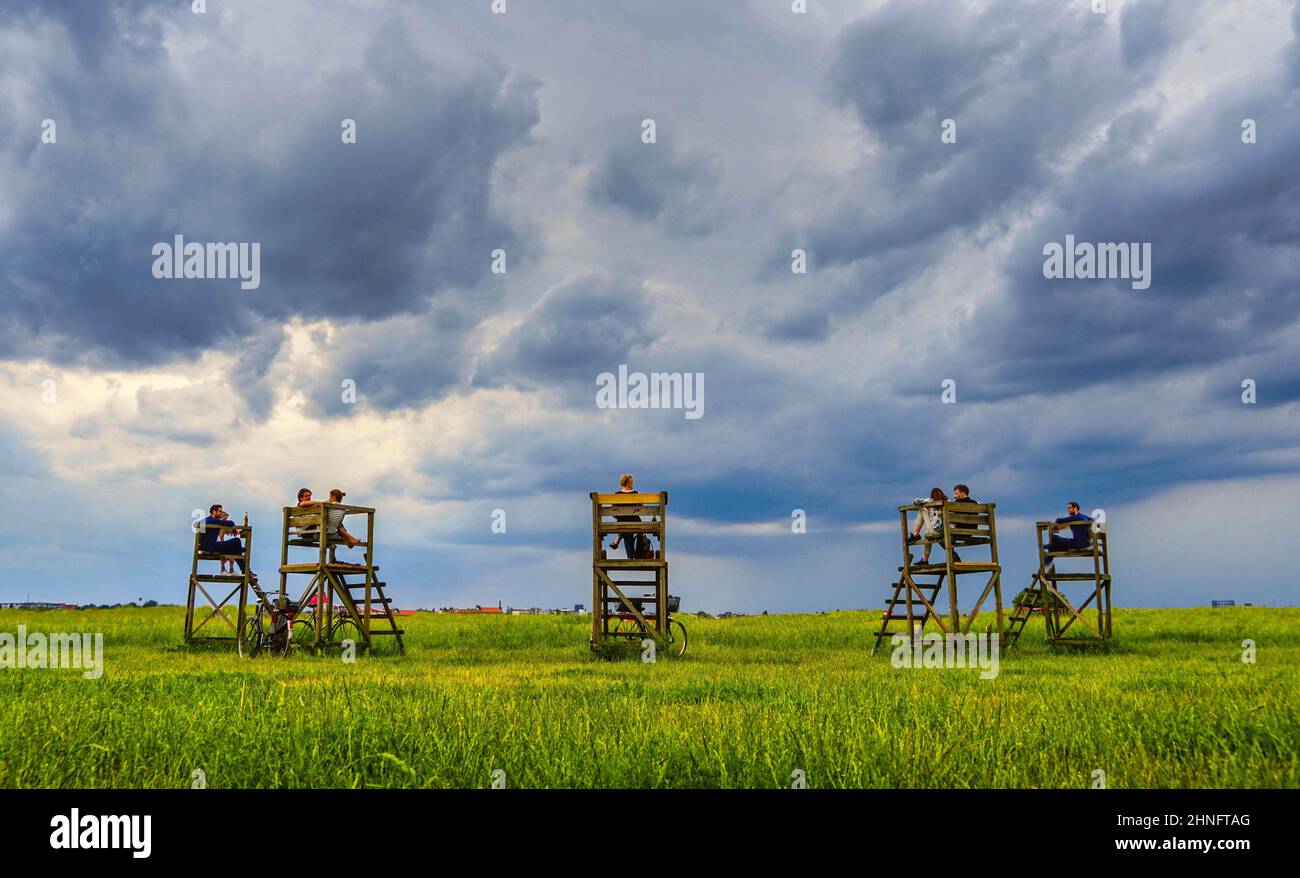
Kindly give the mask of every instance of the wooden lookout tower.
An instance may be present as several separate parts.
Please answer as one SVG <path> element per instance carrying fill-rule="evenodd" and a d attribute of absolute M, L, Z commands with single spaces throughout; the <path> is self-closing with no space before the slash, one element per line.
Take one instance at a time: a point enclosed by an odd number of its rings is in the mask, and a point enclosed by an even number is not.
<path fill-rule="evenodd" d="M 1036 522 L 1039 568 L 1027 589 L 1019 596 L 1013 609 L 1007 633 L 1008 643 L 1015 643 L 1032 614 L 1040 614 L 1045 622 L 1047 642 L 1054 644 L 1083 645 L 1097 644 L 1110 639 L 1112 632 L 1111 594 L 1112 579 L 1109 571 L 1108 540 L 1105 523 L 1099 520 L 1073 527 L 1075 532 L 1082 530 L 1088 533 L 1088 547 L 1050 551 L 1049 533 L 1062 526 L 1054 522 Z M 1084 559 L 1091 562 L 1089 570 L 1071 572 L 1059 570 L 1056 563 L 1062 559 Z M 1091 625 L 1083 613 L 1096 600 L 1096 626 Z M 1072 592 L 1075 600 L 1071 601 L 1066 592 Z"/>
<path fill-rule="evenodd" d="M 592 627 L 590 641 L 593 651 L 613 642 L 639 641 L 649 635 L 662 643 L 672 639 L 669 624 L 668 570 L 665 535 L 668 496 L 666 492 L 592 493 L 593 565 Z M 603 538 L 618 534 L 621 545 L 616 549 L 608 549 Z M 615 553 L 625 557 L 609 557 Z"/>
<path fill-rule="evenodd" d="M 378 580 L 379 567 L 374 563 L 375 509 L 338 503 L 320 503 L 305 507 L 284 507 L 278 607 L 289 608 L 289 582 L 291 576 L 308 576 L 308 582 L 297 598 L 296 607 L 311 613 L 310 630 L 302 639 L 295 633 L 294 642 L 321 648 L 340 644 L 345 640 L 355 640 L 359 648 L 370 648 L 373 636 L 394 636 L 400 651 L 403 631 L 398 628 L 390 600 L 385 593 L 386 584 Z M 360 564 L 338 561 L 336 547 L 347 544 L 338 534 L 338 527 L 347 517 L 365 517 L 365 537 L 357 546 L 365 550 Z M 291 549 L 301 560 L 290 560 Z"/>
<path fill-rule="evenodd" d="M 994 597 L 997 633 L 1003 628 L 1003 609 L 995 518 L 995 505 L 960 501 L 899 506 L 903 560 L 893 592 L 886 605 L 881 627 L 872 650 L 873 654 L 880 648 L 881 641 L 899 633 L 918 634 L 932 620 L 943 634 L 967 634 L 991 592 Z M 934 545 L 943 551 L 943 561 L 925 565 L 913 560 L 908 542 L 909 515 L 921 514 L 937 508 L 942 514 L 942 528 L 916 545 Z M 976 577 L 975 587 L 983 586 L 978 599 L 964 616 L 959 609 L 959 583 L 963 577 Z M 971 552 L 988 553 L 988 560 L 970 558 Z M 947 589 L 947 601 L 940 600 L 940 594 Z M 957 549 L 964 551 L 968 557 L 963 558 Z"/>
<path fill-rule="evenodd" d="M 185 643 L 208 642 L 236 642 L 238 633 L 243 628 L 250 585 L 252 526 L 230 524 L 219 526 L 200 522 L 195 525 L 191 573 L 189 578 L 184 637 Z M 203 535 L 208 528 L 235 532 L 242 538 L 244 551 L 242 555 L 215 554 L 204 551 L 202 544 Z M 244 572 L 237 574 L 224 574 L 205 568 L 200 570 L 200 564 L 218 565 L 222 561 L 243 561 Z M 217 633 L 223 630 L 219 626 L 203 635 L 198 633 L 215 618 L 219 618 L 231 628 L 228 635 Z M 196 626 L 196 598 L 200 593 L 211 607 L 211 611 L 203 615 Z M 219 601 L 214 598 L 207 586 L 218 585 L 217 594 L 225 593 Z M 236 619 L 232 620 L 227 610 L 235 610 Z M 237 594 L 239 602 L 230 606 Z"/>

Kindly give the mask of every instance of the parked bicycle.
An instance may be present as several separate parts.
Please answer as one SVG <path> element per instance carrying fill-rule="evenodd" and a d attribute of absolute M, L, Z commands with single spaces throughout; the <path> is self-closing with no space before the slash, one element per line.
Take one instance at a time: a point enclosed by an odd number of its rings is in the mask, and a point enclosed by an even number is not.
<path fill-rule="evenodd" d="M 299 603 L 286 601 L 283 609 L 260 599 L 253 614 L 245 618 L 244 627 L 239 634 L 237 646 L 239 656 L 253 656 L 265 651 L 275 655 L 288 655 L 294 646 L 302 647 L 305 633 L 312 630 L 312 615 L 310 611 L 303 613 Z"/>
<path fill-rule="evenodd" d="M 620 609 L 607 615 L 610 621 L 609 634 L 634 639 L 655 636 L 649 624 L 645 624 L 638 620 L 636 616 L 620 604 Z M 666 637 L 670 653 L 680 657 L 685 653 L 687 646 L 687 634 L 685 625 L 671 615 L 680 609 L 680 596 L 668 595 Z M 653 605 L 653 598 L 641 597 L 630 597 L 629 600 L 644 619 L 646 612 L 645 607 L 647 603 Z"/>

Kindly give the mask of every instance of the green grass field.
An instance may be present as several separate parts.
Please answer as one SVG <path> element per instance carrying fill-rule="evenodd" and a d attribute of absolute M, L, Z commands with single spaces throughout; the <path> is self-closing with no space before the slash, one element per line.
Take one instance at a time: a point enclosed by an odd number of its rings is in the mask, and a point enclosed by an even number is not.
<path fill-rule="evenodd" d="M 878 611 L 705 620 L 684 615 L 692 639 L 687 657 L 650 663 L 592 658 L 583 617 L 475 617 L 423 614 L 405 619 L 407 652 L 363 656 L 351 665 L 327 656 L 241 659 L 231 650 L 181 646 L 182 608 L 0 613 L 0 631 L 104 632 L 106 657 L 103 678 L 88 681 L 76 670 L 0 669 L 0 787 L 186 787 L 201 768 L 209 787 L 488 787 L 494 769 L 503 769 L 509 787 L 782 787 L 801 769 L 809 787 L 1088 787 L 1093 769 L 1103 769 L 1110 787 L 1299 787 L 1300 608 L 1116 610 L 1116 640 L 1106 653 L 1052 653 L 1043 642 L 1042 622 L 1031 622 L 1019 646 L 1003 655 L 998 678 L 984 681 L 972 670 L 894 669 L 887 650 L 868 655 Z M 1257 644 L 1257 662 L 1243 664 L 1241 642 Z"/>

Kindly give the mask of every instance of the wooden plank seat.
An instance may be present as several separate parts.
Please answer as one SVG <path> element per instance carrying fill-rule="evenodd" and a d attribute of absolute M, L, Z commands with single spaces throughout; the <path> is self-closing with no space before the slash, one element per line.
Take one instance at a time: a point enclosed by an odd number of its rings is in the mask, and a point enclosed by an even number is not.
<path fill-rule="evenodd" d="M 360 565 L 341 562 L 326 563 L 325 567 L 332 572 L 346 574 L 364 573 L 367 569 L 364 565 Z M 297 563 L 282 565 L 280 571 L 286 573 L 306 573 L 313 572 L 319 569 L 321 565 L 317 563 Z M 381 568 L 377 565 L 372 568 L 376 572 Z"/>
<path fill-rule="evenodd" d="M 663 560 L 639 559 L 601 559 L 601 567 L 630 571 L 656 571 L 666 567 L 667 562 Z"/>

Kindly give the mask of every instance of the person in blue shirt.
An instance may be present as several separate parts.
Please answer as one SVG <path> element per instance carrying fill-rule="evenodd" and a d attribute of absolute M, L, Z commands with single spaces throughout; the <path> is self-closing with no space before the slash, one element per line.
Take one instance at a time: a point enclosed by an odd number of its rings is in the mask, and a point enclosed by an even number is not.
<path fill-rule="evenodd" d="M 237 556 L 233 558 L 242 573 L 246 570 L 243 559 L 244 547 L 241 538 L 221 539 L 222 527 L 230 527 L 231 523 L 224 511 L 222 504 L 213 504 L 210 508 L 208 517 L 204 519 L 201 540 L 202 550 L 207 553 Z M 256 574 L 250 574 L 250 578 L 256 580 Z"/>
<path fill-rule="evenodd" d="M 1089 549 L 1091 545 L 1089 526 L 1093 521 L 1091 517 L 1081 513 L 1081 506 L 1072 500 L 1067 506 L 1068 515 L 1055 520 L 1046 551 L 1072 551 Z M 1070 537 L 1059 536 L 1055 531 L 1069 530 Z"/>

